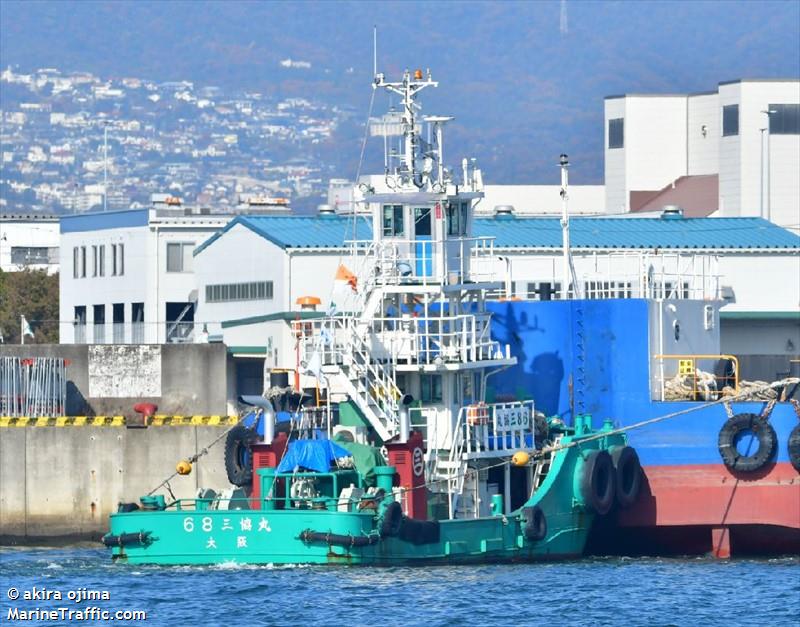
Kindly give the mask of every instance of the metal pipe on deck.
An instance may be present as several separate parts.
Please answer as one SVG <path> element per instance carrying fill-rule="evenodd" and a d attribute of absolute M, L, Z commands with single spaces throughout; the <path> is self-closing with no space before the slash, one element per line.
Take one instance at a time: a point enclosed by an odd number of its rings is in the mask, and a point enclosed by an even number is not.
<path fill-rule="evenodd" d="M 271 444 L 275 436 L 275 430 L 276 416 L 275 411 L 270 401 L 260 396 L 250 395 L 239 396 L 240 402 L 256 407 L 262 410 L 262 418 L 264 422 L 264 431 L 263 444 Z"/>

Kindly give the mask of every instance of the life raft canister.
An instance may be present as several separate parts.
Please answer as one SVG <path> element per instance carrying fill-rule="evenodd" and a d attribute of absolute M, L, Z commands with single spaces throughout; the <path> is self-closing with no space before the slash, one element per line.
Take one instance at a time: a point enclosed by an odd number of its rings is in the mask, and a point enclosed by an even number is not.
<path fill-rule="evenodd" d="M 231 484 L 241 487 L 252 484 L 253 470 L 251 445 L 259 438 L 254 428 L 250 429 L 240 424 L 233 427 L 227 435 L 225 449 L 225 466 L 228 479 Z"/>
<path fill-rule="evenodd" d="M 611 456 L 615 471 L 615 491 L 617 504 L 623 509 L 632 506 L 636 501 L 640 492 L 643 478 L 641 465 L 637 454 L 634 448 L 629 446 L 621 446 L 611 449 Z"/>
<path fill-rule="evenodd" d="M 752 472 L 760 469 L 772 459 L 775 453 L 777 445 L 777 437 L 774 429 L 766 418 L 752 413 L 742 413 L 733 416 L 726 421 L 719 434 L 718 445 L 719 451 L 725 466 L 732 470 L 746 472 Z M 746 455 L 740 453 L 737 446 L 743 434 L 751 432 L 757 440 L 758 446 L 756 450 Z"/>
<path fill-rule="evenodd" d="M 788 441 L 788 454 L 790 462 L 794 469 L 800 474 L 800 425 L 798 423 L 790 433 Z"/>
<path fill-rule="evenodd" d="M 601 516 L 607 514 L 613 506 L 615 498 L 616 476 L 613 462 L 609 453 L 604 450 L 592 450 L 585 457 L 579 467 L 579 492 L 586 507 Z"/>

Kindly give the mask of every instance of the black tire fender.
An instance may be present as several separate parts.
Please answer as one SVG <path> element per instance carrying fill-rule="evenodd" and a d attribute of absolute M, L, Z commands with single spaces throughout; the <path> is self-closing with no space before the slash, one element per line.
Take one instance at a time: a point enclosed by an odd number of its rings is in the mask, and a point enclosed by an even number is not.
<path fill-rule="evenodd" d="M 393 500 L 384 511 L 379 530 L 381 537 L 397 537 L 400 533 L 403 521 L 403 513 L 401 504 Z"/>
<path fill-rule="evenodd" d="M 602 516 L 607 514 L 611 509 L 615 500 L 616 474 L 611 456 L 606 450 L 592 450 L 585 456 L 580 472 L 579 486 L 581 496 L 588 509 Z"/>
<path fill-rule="evenodd" d="M 787 446 L 789 459 L 791 464 L 796 471 L 800 474 L 800 425 L 798 423 L 790 433 Z"/>
<path fill-rule="evenodd" d="M 225 466 L 228 479 L 231 484 L 239 487 L 248 486 L 252 483 L 253 469 L 251 447 L 258 438 L 256 431 L 240 424 L 233 427 L 229 432 L 226 438 L 225 451 Z"/>
<path fill-rule="evenodd" d="M 774 429 L 766 418 L 752 413 L 742 413 L 733 416 L 726 421 L 719 433 L 718 446 L 723 463 L 731 470 L 746 472 L 752 472 L 760 469 L 768 463 L 774 456 L 777 446 L 777 437 Z M 738 452 L 737 443 L 740 435 L 748 431 L 752 432 L 758 440 L 758 447 L 754 453 L 745 456 Z"/>
<path fill-rule="evenodd" d="M 526 539 L 532 542 L 537 542 L 543 540 L 547 535 L 548 528 L 545 514 L 539 506 L 535 505 L 536 506 L 523 508 L 524 523 L 523 528 L 523 533 Z"/>
<path fill-rule="evenodd" d="M 612 448 L 611 456 L 615 471 L 616 487 L 615 485 L 616 502 L 623 509 L 632 506 L 638 498 L 641 489 L 643 474 L 638 455 L 633 447 L 626 446 Z"/>

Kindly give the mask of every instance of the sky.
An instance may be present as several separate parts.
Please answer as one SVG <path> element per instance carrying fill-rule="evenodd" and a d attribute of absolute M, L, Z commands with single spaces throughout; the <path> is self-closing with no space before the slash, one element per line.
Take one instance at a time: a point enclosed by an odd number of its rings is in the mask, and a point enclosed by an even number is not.
<path fill-rule="evenodd" d="M 311 95 L 367 115 L 372 73 L 372 29 L 377 25 L 379 69 L 392 78 L 406 68 L 429 67 L 442 86 L 426 98 L 426 112 L 455 115 L 448 143 L 451 154 L 476 154 L 490 183 L 556 183 L 558 153 L 570 153 L 574 183 L 600 183 L 603 179 L 603 97 L 623 93 L 680 93 L 714 90 L 718 82 L 740 78 L 800 78 L 800 3 L 796 0 L 751 2 L 691 1 L 592 2 L 579 0 L 526 2 L 153 2 L 101 1 L 65 2 L 3 0 L 0 4 L 0 65 L 28 70 L 43 67 L 90 71 L 104 77 L 134 76 L 156 80 L 190 80 L 198 84 L 292 95 Z M 310 62 L 311 69 L 291 70 L 279 66 L 285 57 Z M 357 138 L 348 138 L 342 150 L 358 154 Z"/>

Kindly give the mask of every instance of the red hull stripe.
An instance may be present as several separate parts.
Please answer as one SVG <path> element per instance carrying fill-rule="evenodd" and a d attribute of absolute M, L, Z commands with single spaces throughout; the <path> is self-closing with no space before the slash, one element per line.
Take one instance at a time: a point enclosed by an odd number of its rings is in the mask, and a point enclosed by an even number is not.
<path fill-rule="evenodd" d="M 800 529 L 800 476 L 789 463 L 776 463 L 754 473 L 734 473 L 723 465 L 648 466 L 644 468 L 646 477 L 638 502 L 630 509 L 620 512 L 619 525 L 632 527 L 703 525 L 720 526 L 751 524 L 774 525 Z"/>

